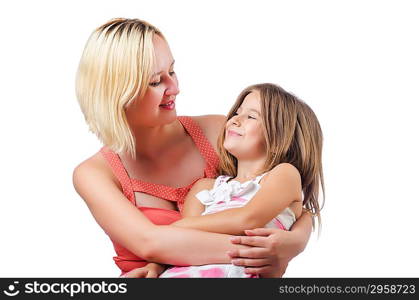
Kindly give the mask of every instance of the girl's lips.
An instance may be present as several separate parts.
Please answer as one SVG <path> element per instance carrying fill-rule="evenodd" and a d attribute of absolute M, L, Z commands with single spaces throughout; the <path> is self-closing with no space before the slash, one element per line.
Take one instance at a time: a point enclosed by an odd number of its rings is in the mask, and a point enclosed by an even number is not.
<path fill-rule="evenodd" d="M 175 107 L 175 102 L 173 101 L 167 101 L 169 102 L 159 105 L 159 107 L 161 107 L 163 109 L 169 110 L 173 110 Z"/>
<path fill-rule="evenodd" d="M 229 136 L 242 136 L 242 135 L 232 130 L 228 130 L 228 132 L 227 132 Z"/>

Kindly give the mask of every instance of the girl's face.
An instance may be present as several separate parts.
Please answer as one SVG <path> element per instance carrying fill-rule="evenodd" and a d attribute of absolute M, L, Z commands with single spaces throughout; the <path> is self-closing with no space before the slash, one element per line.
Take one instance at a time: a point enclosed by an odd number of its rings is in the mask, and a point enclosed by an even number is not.
<path fill-rule="evenodd" d="M 233 117 L 226 123 L 224 144 L 225 149 L 238 159 L 252 159 L 250 160 L 262 159 L 266 157 L 266 148 L 265 139 L 263 133 L 263 127 L 261 113 L 260 95 L 258 91 L 253 91 L 247 95 Z"/>
<path fill-rule="evenodd" d="M 152 74 L 150 83 L 143 98 L 134 100 L 125 110 L 128 121 L 131 126 L 143 126 L 148 127 L 162 125 L 172 122 L 176 119 L 176 113 L 175 104 L 176 96 L 179 92 L 178 85 L 178 81 L 174 69 L 174 60 L 168 45 L 160 36 L 155 35 L 153 41 L 155 56 L 155 62 L 152 70 Z"/>

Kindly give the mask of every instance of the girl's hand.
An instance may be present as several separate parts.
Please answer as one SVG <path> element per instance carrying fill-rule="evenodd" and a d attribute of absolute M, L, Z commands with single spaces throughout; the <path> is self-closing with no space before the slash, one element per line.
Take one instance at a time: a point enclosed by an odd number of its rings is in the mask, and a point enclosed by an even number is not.
<path fill-rule="evenodd" d="M 152 263 L 148 263 L 146 266 L 139 268 L 134 269 L 120 276 L 122 278 L 158 278 L 161 273 L 165 270 L 165 266 L 160 264 Z"/>
<path fill-rule="evenodd" d="M 278 278 L 283 276 L 287 268 L 289 261 L 294 257 L 291 244 L 292 238 L 290 240 L 290 232 L 279 229 L 269 228 L 259 228 L 252 230 L 245 230 L 246 236 L 236 236 L 231 239 L 232 243 L 252 246 L 252 248 L 229 251 L 228 254 L 232 259 L 232 264 L 245 267 L 245 272 L 249 274 L 257 274 L 263 277 L 274 277 Z"/>

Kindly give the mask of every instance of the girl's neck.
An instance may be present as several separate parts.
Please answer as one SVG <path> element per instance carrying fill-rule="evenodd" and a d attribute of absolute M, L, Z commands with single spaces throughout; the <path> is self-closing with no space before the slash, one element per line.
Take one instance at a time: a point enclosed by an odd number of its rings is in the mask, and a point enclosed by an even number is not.
<path fill-rule="evenodd" d="M 185 131 L 180 121 L 176 120 L 169 124 L 164 125 L 156 127 L 138 127 L 133 130 L 133 134 L 136 142 L 136 156 L 137 160 L 143 159 L 148 160 L 154 160 L 160 158 L 164 155 L 166 155 L 171 148 L 185 137 L 186 135 Z"/>
<path fill-rule="evenodd" d="M 238 160 L 237 176 L 233 179 L 237 181 L 238 181 L 242 183 L 247 181 L 253 179 L 262 173 L 263 169 L 266 159 L 266 157 L 262 157 L 258 159 L 246 160 Z"/>

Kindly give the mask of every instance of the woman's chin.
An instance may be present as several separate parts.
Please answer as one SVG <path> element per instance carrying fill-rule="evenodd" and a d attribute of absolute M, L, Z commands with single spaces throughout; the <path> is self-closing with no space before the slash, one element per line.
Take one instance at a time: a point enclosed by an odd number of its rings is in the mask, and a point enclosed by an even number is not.
<path fill-rule="evenodd" d="M 158 121 L 159 125 L 166 125 L 172 123 L 177 120 L 177 113 L 175 108 L 174 110 L 161 112 L 158 115 Z"/>

